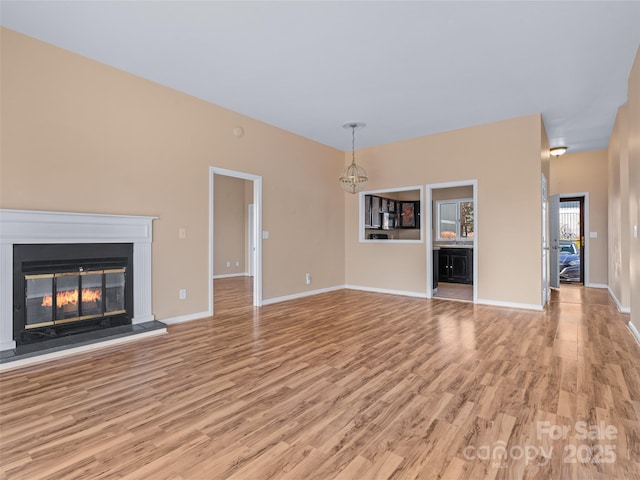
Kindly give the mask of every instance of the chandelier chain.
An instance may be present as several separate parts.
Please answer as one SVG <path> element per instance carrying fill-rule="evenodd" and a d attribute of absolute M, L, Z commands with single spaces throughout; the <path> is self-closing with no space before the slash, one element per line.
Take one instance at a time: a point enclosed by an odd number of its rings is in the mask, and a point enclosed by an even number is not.
<path fill-rule="evenodd" d="M 356 164 L 355 163 L 355 126 L 352 126 L 352 165 Z"/>

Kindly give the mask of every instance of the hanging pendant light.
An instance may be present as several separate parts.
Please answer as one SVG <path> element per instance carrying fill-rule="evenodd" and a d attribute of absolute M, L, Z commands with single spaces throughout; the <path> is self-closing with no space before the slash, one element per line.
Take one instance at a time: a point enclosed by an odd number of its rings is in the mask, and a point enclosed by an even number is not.
<path fill-rule="evenodd" d="M 368 180 L 367 174 L 364 168 L 356 165 L 355 160 L 355 129 L 363 128 L 367 125 L 362 122 L 348 122 L 343 125 L 343 128 L 352 130 L 352 162 L 342 173 L 339 179 L 341 185 L 344 190 L 349 193 L 354 194 L 363 190 Z"/>

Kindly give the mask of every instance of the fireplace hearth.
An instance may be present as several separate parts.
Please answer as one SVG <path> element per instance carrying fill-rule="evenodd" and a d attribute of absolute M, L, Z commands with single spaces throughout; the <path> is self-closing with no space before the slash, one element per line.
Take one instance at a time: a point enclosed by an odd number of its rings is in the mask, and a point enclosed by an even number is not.
<path fill-rule="evenodd" d="M 13 319 L 14 339 L 20 345 L 43 341 L 58 337 L 129 324 L 133 316 L 133 244 L 113 244 L 93 243 L 84 244 L 14 245 L 13 253 L 14 291 L 13 301 L 14 305 Z"/>

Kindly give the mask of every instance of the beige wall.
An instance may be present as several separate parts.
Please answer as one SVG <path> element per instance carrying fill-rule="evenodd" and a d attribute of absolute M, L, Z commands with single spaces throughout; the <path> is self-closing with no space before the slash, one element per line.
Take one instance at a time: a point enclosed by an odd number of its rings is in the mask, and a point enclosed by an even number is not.
<path fill-rule="evenodd" d="M 640 232 L 637 237 L 634 233 L 634 226 L 640 227 L 640 49 L 638 49 L 628 82 L 628 99 L 627 104 L 619 108 L 608 148 L 609 188 L 609 245 L 608 256 L 610 268 L 609 277 L 610 290 L 617 299 L 619 308 L 625 311 L 630 311 L 631 322 L 636 331 L 640 331 Z"/>
<path fill-rule="evenodd" d="M 510 303 L 531 306 L 541 305 L 541 149 L 543 130 L 540 114 L 528 116 L 360 150 L 356 153 L 357 162 L 367 170 L 370 178 L 369 190 L 478 179 L 478 203 L 475 210 L 478 220 L 478 295 L 480 301 Z M 345 220 L 346 280 L 349 285 L 400 291 L 421 295 L 426 294 L 426 244 L 364 244 L 358 242 L 358 198 L 350 195 L 345 198 Z M 518 237 L 518 249 L 512 248 L 514 235 Z M 345 163 L 350 155 L 345 154 Z"/>
<path fill-rule="evenodd" d="M 630 225 L 629 218 L 629 167 L 628 144 L 629 139 L 627 105 L 619 107 L 610 140 L 608 150 L 608 253 L 608 284 L 611 292 L 622 309 L 627 311 L 630 307 L 629 288 L 629 259 Z"/>
<path fill-rule="evenodd" d="M 630 225 L 640 227 L 640 49 L 638 49 L 628 82 L 628 146 L 629 168 L 629 215 Z M 637 236 L 631 235 L 629 252 L 630 260 L 630 296 L 631 320 L 637 331 L 640 331 L 640 231 Z"/>
<path fill-rule="evenodd" d="M 541 142 L 540 145 L 541 172 L 548 181 L 548 186 L 550 185 L 551 177 L 551 170 L 550 165 L 551 157 L 549 151 L 550 146 L 548 138 L 542 117 L 540 117 Z"/>
<path fill-rule="evenodd" d="M 344 153 L 165 87 L 3 28 L 1 32 L 1 95 L 2 99 L 0 207 L 6 208 L 124 214 L 155 215 L 153 253 L 153 312 L 159 320 L 208 311 L 209 166 L 215 166 L 263 176 L 263 229 L 270 232 L 270 238 L 263 241 L 263 295 L 266 299 L 344 284 L 344 195 L 335 178 L 344 167 Z M 240 139 L 231 132 L 234 127 L 243 126 L 245 133 Z M 178 289 L 187 288 L 187 300 L 178 300 Z M 304 272 L 312 273 L 313 284 L 305 286 Z M 187 229 L 187 238 L 181 241 L 177 235 L 180 227 Z"/>
<path fill-rule="evenodd" d="M 241 115 L 2 28 L 2 127 L 0 207 L 12 208 L 155 215 L 153 257 L 155 315 L 160 319 L 206 311 L 208 300 L 208 167 L 215 166 L 263 176 L 263 230 L 269 231 L 269 239 L 263 241 L 264 299 L 273 298 L 345 284 L 424 294 L 426 289 L 425 244 L 359 244 L 357 231 L 358 197 L 343 194 L 335 178 L 350 159 L 350 152 L 343 153 Z M 546 151 L 547 143 L 542 117 L 538 114 L 360 150 L 356 159 L 370 174 L 369 190 L 478 179 L 478 294 L 480 301 L 539 306 L 541 294 L 540 171 L 553 180 Z M 238 139 L 231 133 L 234 126 L 243 126 L 246 135 Z M 188 288 L 188 300 L 177 301 L 179 288 Z M 178 228 L 188 228 L 187 240 L 178 240 Z M 519 250 L 506 247 L 517 235 Z M 311 272 L 313 283 L 305 286 L 304 273 Z M 513 281 L 513 265 L 518 265 L 518 282 Z"/>
<path fill-rule="evenodd" d="M 246 261 L 248 236 L 247 201 L 245 191 L 247 183 L 252 187 L 252 182 L 246 180 L 223 175 L 214 175 L 214 276 L 247 273 L 248 269 Z"/>
<path fill-rule="evenodd" d="M 564 155 L 551 160 L 551 169 L 550 194 L 560 194 L 589 193 L 589 231 L 585 231 L 585 236 L 588 243 L 588 264 L 589 276 L 586 280 L 587 284 L 606 286 L 608 282 L 608 263 L 607 259 L 608 243 L 607 239 L 608 227 L 608 163 L 606 150 L 598 150 Z M 589 232 L 597 232 L 597 238 L 589 238 Z"/>

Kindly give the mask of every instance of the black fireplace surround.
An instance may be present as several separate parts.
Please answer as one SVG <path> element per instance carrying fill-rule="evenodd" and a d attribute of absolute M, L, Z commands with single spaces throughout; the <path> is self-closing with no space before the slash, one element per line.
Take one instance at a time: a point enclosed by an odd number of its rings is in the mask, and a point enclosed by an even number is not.
<path fill-rule="evenodd" d="M 14 339 L 18 345 L 28 344 L 63 336 L 122 325 L 131 325 L 133 316 L 133 243 L 86 243 L 82 244 L 15 244 L 13 250 L 13 323 Z"/>

